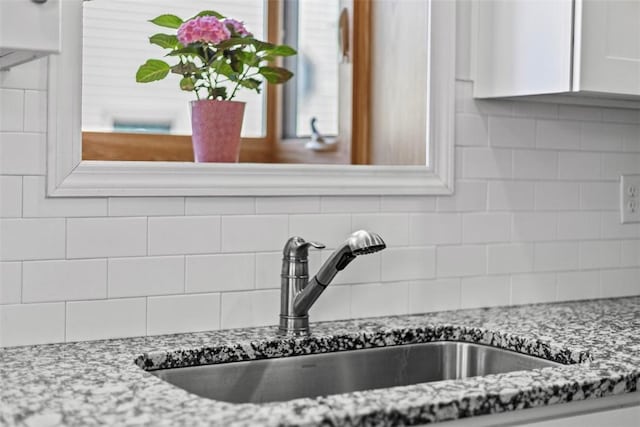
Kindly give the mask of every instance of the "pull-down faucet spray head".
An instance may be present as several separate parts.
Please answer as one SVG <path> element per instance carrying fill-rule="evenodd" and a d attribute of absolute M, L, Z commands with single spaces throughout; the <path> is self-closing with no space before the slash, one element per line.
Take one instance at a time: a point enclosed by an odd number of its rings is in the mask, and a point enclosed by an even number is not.
<path fill-rule="evenodd" d="M 292 237 L 285 247 L 285 255 L 283 259 L 281 300 L 280 333 L 301 335 L 309 333 L 308 320 L 308 311 L 337 274 L 358 256 L 377 252 L 384 249 L 386 245 L 380 236 L 375 233 L 364 230 L 360 230 L 351 234 L 330 256 L 320 268 L 315 276 L 308 283 L 306 251 L 309 246 L 318 247 L 324 247 L 316 243 L 305 242 L 301 237 Z M 304 254 L 302 258 L 286 256 L 291 252 L 291 244 L 300 246 Z M 291 262 L 300 264 L 299 268 L 292 268 Z M 301 274 L 289 275 L 290 271 L 297 271 Z"/>

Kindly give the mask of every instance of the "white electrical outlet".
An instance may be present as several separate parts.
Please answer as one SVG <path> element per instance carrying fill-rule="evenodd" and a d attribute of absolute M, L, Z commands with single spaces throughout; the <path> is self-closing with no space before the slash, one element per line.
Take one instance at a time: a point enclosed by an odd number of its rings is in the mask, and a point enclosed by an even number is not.
<path fill-rule="evenodd" d="M 624 223 L 631 223 L 640 222 L 640 175 L 622 175 L 620 182 L 620 200 L 621 222 Z"/>

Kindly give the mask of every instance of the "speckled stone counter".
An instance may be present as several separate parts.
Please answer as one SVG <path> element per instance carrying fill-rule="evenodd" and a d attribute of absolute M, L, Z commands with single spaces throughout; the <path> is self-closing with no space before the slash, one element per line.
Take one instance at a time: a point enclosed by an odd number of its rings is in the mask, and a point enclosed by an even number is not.
<path fill-rule="evenodd" d="M 594 301 L 443 312 L 420 315 L 389 317 L 312 324 L 313 337 L 301 339 L 283 339 L 275 335 L 275 327 L 255 328 L 163 336 L 0 349 L 0 425 L 225 425 L 265 425 L 334 426 L 419 424 L 550 405 L 640 391 L 640 297 Z M 234 404 L 205 399 L 174 387 L 143 370 L 191 365 L 433 341 L 450 340 L 483 343 L 540 356 L 569 364 L 558 367 L 428 383 L 323 397 L 262 404 Z"/>

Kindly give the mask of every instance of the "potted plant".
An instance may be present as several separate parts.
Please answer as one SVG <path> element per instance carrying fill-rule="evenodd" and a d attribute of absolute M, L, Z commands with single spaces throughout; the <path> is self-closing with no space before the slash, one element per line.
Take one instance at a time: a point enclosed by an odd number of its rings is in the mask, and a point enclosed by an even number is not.
<path fill-rule="evenodd" d="M 294 74 L 285 68 L 270 65 L 277 57 L 295 55 L 296 51 L 288 46 L 274 44 L 258 40 L 247 30 L 242 22 L 226 17 L 214 11 L 206 10 L 185 21 L 174 15 L 166 14 L 149 21 L 159 26 L 176 30 L 176 34 L 157 33 L 148 38 L 151 43 L 169 50 L 165 57 L 174 58 L 176 62 L 172 65 L 162 60 L 150 59 L 137 70 L 136 82 L 146 83 L 163 79 L 171 73 L 181 76 L 179 83 L 181 90 L 194 92 L 197 100 L 191 102 L 192 136 L 195 162 L 237 162 L 239 157 L 240 134 L 245 104 L 233 100 L 239 90 L 245 88 L 260 93 L 263 80 L 275 84 L 285 83 Z"/>

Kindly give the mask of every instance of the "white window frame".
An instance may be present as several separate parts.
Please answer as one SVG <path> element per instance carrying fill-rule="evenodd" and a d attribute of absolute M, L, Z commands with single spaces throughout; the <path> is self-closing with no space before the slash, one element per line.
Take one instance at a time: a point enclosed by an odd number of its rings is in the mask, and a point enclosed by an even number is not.
<path fill-rule="evenodd" d="M 429 44 L 427 111 L 427 140 L 433 154 L 430 167 L 421 166 L 267 164 L 235 164 L 152 162 L 83 161 L 81 144 L 82 0 L 62 1 L 62 54 L 49 58 L 47 191 L 50 197 L 151 196 L 211 196 L 234 195 L 247 196 L 294 195 L 452 195 L 454 182 L 455 52 L 455 2 L 448 0 L 428 0 L 429 14 L 429 32 L 426 36 Z"/>

